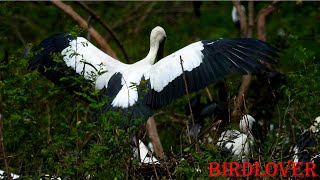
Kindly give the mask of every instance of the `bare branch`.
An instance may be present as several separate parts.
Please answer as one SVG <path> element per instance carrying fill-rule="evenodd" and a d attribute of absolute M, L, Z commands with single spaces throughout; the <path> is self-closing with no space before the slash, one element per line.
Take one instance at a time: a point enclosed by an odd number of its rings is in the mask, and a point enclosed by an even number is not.
<path fill-rule="evenodd" d="M 237 10 L 237 12 L 240 18 L 240 23 L 241 37 L 247 37 L 247 18 L 245 14 L 241 8 L 241 5 L 239 0 L 235 0 L 234 2 L 233 0 L 233 3 Z"/>
<path fill-rule="evenodd" d="M 233 112 L 232 113 L 232 117 L 238 119 L 239 116 L 241 116 L 241 112 L 243 112 L 244 99 L 245 99 L 247 93 L 248 93 L 252 78 L 252 75 L 243 75 L 242 78 L 242 82 L 238 92 L 238 95 L 235 100 L 235 108 Z"/>
<path fill-rule="evenodd" d="M 94 28 L 90 27 L 88 27 L 88 23 L 76 12 L 74 11 L 72 7 L 60 1 L 56 1 L 51 0 L 51 3 L 58 7 L 59 8 L 64 12 L 73 18 L 79 25 L 81 27 L 87 30 L 96 41 L 103 51 L 105 52 L 114 58 L 118 59 L 115 53 L 108 44 L 105 40 Z"/>
<path fill-rule="evenodd" d="M 162 145 L 160 141 L 160 140 L 157 129 L 154 117 L 153 116 L 149 118 L 146 124 L 146 129 L 149 137 L 151 141 L 155 151 L 156 155 L 161 159 L 165 158 L 164 157 L 164 153 Z"/>
<path fill-rule="evenodd" d="M 131 63 L 125 48 L 124 47 L 122 43 L 117 36 L 107 24 L 101 19 L 99 15 L 98 15 L 89 7 L 83 2 L 79 1 L 76 2 L 82 7 L 96 20 L 102 25 L 104 29 L 106 29 L 114 40 L 119 47 L 123 54 L 126 60 L 126 62 Z"/>
<path fill-rule="evenodd" d="M 253 34 L 254 22 L 254 2 L 255 1 L 251 0 L 248 3 L 248 32 L 247 36 L 248 38 L 252 38 Z"/>
<path fill-rule="evenodd" d="M 269 5 L 261 10 L 259 12 L 257 16 L 257 24 L 258 38 L 263 41 L 266 41 L 266 36 L 265 25 L 266 17 L 273 12 L 276 8 L 274 5 L 278 2 L 276 1 L 275 1 L 270 5 Z"/>

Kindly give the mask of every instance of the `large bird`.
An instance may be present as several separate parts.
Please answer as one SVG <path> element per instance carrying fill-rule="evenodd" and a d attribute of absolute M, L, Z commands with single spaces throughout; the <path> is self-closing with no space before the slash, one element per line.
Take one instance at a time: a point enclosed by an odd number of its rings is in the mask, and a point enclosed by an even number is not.
<path fill-rule="evenodd" d="M 75 82 L 63 81 L 68 74 L 77 74 L 95 86 L 95 88 L 104 92 L 110 97 L 110 102 L 106 110 L 130 111 L 133 115 L 137 115 L 146 119 L 152 115 L 151 110 L 161 107 L 184 95 L 186 91 L 184 81 L 185 76 L 189 92 L 193 92 L 201 89 L 212 83 L 224 78 L 225 76 L 237 73 L 242 74 L 255 73 L 264 68 L 264 66 L 261 62 L 275 63 L 275 58 L 278 58 L 277 49 L 262 41 L 249 38 L 219 39 L 209 40 L 204 40 L 193 43 L 155 62 L 160 48 L 166 37 L 166 33 L 162 27 L 157 26 L 151 31 L 150 40 L 150 50 L 146 57 L 139 61 L 133 64 L 125 64 L 111 57 L 100 50 L 83 37 L 73 37 L 69 35 L 60 34 L 51 36 L 40 43 L 39 47 L 40 51 L 34 58 L 30 65 L 30 69 L 37 69 L 41 72 L 50 80 L 67 88 Z M 62 55 L 62 58 L 57 58 L 54 54 Z"/>
<path fill-rule="evenodd" d="M 254 118 L 250 115 L 244 115 L 241 119 L 239 125 L 240 131 L 236 130 L 227 130 L 222 132 L 217 144 L 216 144 L 222 151 L 232 155 L 236 160 L 247 161 L 248 161 L 248 156 L 254 144 L 254 141 L 259 139 L 259 135 L 257 132 L 259 128 Z"/>

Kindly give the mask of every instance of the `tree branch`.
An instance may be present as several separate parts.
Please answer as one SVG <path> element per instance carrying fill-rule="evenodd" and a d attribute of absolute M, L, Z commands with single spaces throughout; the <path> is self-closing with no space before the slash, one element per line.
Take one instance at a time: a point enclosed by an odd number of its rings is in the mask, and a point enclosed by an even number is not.
<path fill-rule="evenodd" d="M 154 117 L 153 116 L 149 118 L 147 122 L 146 127 L 147 132 L 152 144 L 153 144 L 154 149 L 157 156 L 161 159 L 165 158 L 164 157 L 164 153 L 162 145 L 160 141 L 160 140 L 157 129 Z"/>
<path fill-rule="evenodd" d="M 248 32 L 247 36 L 248 38 L 252 38 L 253 34 L 254 22 L 254 2 L 255 1 L 251 0 L 248 3 Z"/>
<path fill-rule="evenodd" d="M 257 24 L 258 38 L 263 41 L 266 41 L 266 36 L 265 25 L 266 17 L 273 12 L 276 8 L 274 5 L 278 2 L 276 1 L 272 1 L 274 2 L 270 5 L 266 7 L 259 11 L 258 15 L 257 16 Z"/>
<path fill-rule="evenodd" d="M 60 1 L 54 0 L 56 1 L 51 0 L 51 3 L 55 5 L 55 6 L 59 8 L 64 12 L 73 18 L 79 25 L 81 27 L 87 30 L 90 34 L 96 41 L 103 51 L 105 52 L 114 58 L 118 59 L 115 53 L 110 47 L 103 37 L 93 28 L 92 27 L 88 27 L 88 23 L 76 12 L 74 11 L 72 7 Z"/>
<path fill-rule="evenodd" d="M 247 37 L 247 30 L 248 32 L 247 23 L 247 18 L 245 14 L 241 8 L 241 5 L 239 0 L 236 0 L 232 1 L 237 10 L 237 12 L 240 18 L 240 25 L 241 37 Z"/>
<path fill-rule="evenodd" d="M 127 53 L 122 43 L 117 36 L 105 22 L 89 7 L 83 2 L 79 1 L 76 2 L 82 7 L 96 20 L 107 30 L 116 43 L 119 47 L 123 54 L 125 58 L 126 62 L 131 63 Z"/>

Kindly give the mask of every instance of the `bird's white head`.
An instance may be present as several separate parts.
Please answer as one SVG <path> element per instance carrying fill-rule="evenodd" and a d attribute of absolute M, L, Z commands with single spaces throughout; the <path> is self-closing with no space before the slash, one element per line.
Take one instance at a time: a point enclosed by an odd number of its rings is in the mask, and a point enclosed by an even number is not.
<path fill-rule="evenodd" d="M 249 133 L 247 132 L 252 130 L 253 123 L 255 122 L 255 119 L 250 115 L 244 115 L 241 119 L 239 124 L 240 130 L 240 131 L 244 133 Z"/>
<path fill-rule="evenodd" d="M 163 54 L 163 50 L 164 44 L 166 37 L 166 33 L 164 29 L 162 27 L 158 26 L 151 31 L 150 38 L 150 49 L 148 54 L 145 59 L 146 60 L 151 64 L 154 64 L 157 58 L 158 61 L 159 60 L 162 58 Z"/>
<path fill-rule="evenodd" d="M 313 124 L 312 126 L 311 124 L 310 131 L 312 131 L 314 133 L 318 133 L 319 132 L 320 124 L 320 116 L 318 116 L 315 120 Z"/>
<path fill-rule="evenodd" d="M 162 27 L 158 26 L 157 26 L 151 31 L 150 38 L 150 44 L 151 46 L 155 44 L 155 43 L 159 43 L 163 41 L 166 37 L 166 33 L 164 29 Z"/>

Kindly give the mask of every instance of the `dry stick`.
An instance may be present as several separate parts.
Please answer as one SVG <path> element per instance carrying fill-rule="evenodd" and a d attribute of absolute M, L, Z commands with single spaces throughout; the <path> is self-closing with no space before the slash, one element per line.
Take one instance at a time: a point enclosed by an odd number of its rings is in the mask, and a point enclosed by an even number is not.
<path fill-rule="evenodd" d="M 141 159 L 140 147 L 140 143 L 136 132 L 136 135 L 133 137 L 136 142 L 135 144 L 137 145 L 138 155 L 138 159 L 141 163 L 142 157 Z"/>
<path fill-rule="evenodd" d="M 92 16 L 90 15 L 87 20 L 88 26 L 88 28 L 91 27 L 90 21 L 91 23 Z M 89 41 L 90 41 L 91 37 L 89 32 L 88 31 L 86 39 Z"/>
<path fill-rule="evenodd" d="M 78 13 L 74 11 L 72 7 L 60 1 L 55 1 L 51 0 L 51 3 L 58 7 L 59 8 L 64 12 L 73 18 L 80 26 L 81 27 L 87 30 L 96 41 L 103 51 L 105 52 L 114 58 L 118 59 L 115 53 L 108 44 L 105 40 L 94 28 L 90 27 L 88 29 L 88 24 Z"/>
<path fill-rule="evenodd" d="M 1 112 L 0 115 L 0 141 L 1 149 L 3 157 L 4 162 L 5 170 L 8 180 L 12 180 L 11 173 L 10 173 L 8 164 L 7 159 L 5 152 L 5 149 L 3 141 L 3 118 Z"/>
<path fill-rule="evenodd" d="M 50 143 L 52 139 L 51 138 L 51 130 L 50 125 L 51 127 L 51 121 L 50 108 L 47 102 L 46 104 L 47 114 L 48 120 L 48 124 L 47 133 L 48 137 L 47 141 L 48 145 Z"/>
<path fill-rule="evenodd" d="M 189 94 L 187 80 L 186 82 L 186 78 L 183 65 L 183 60 L 181 56 L 180 57 L 180 62 L 182 70 L 183 80 L 184 80 L 186 95 L 187 93 L 188 104 L 191 116 L 192 123 L 193 127 L 195 125 L 194 122 L 193 112 L 191 106 Z M 190 130 L 188 125 L 187 124 L 187 129 L 189 136 L 188 134 L 189 143 L 191 144 L 190 134 Z M 196 151 L 198 151 L 198 143 L 196 143 Z M 197 137 L 197 133 L 195 133 L 196 137 L 195 136 L 196 141 L 198 139 Z"/>
<path fill-rule="evenodd" d="M 207 94 L 210 101 L 211 102 L 213 102 L 213 99 L 208 87 L 205 88 Z"/>
<path fill-rule="evenodd" d="M 153 116 L 149 118 L 146 124 L 146 130 L 147 128 L 148 135 L 150 139 L 152 144 L 153 144 L 156 155 L 161 159 L 165 158 L 164 157 L 164 153 L 162 145 L 160 141 L 160 140 L 157 129 L 154 117 Z"/>
<path fill-rule="evenodd" d="M 122 43 L 117 36 L 107 24 L 103 21 L 99 15 L 98 15 L 89 7 L 83 2 L 79 1 L 76 2 L 82 7 L 96 20 L 102 25 L 104 29 L 106 29 L 119 47 L 123 54 L 125 58 L 126 62 L 131 63 L 127 53 Z"/>
<path fill-rule="evenodd" d="M 156 164 L 152 163 L 154 170 L 157 180 L 159 180 L 159 178 L 156 170 L 155 165 Z M 151 157 L 152 157 L 152 156 L 151 155 Z"/>

